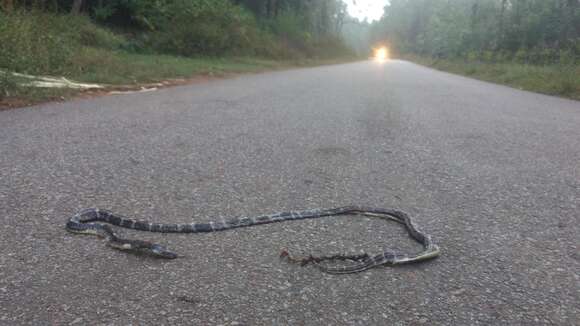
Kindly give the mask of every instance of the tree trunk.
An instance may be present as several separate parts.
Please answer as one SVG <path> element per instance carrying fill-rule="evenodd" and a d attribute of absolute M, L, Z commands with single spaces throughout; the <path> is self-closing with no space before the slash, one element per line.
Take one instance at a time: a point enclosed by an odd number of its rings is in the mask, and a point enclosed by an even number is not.
<path fill-rule="evenodd" d="M 11 12 L 13 10 L 14 6 L 13 0 L 2 0 L 2 9 L 7 12 Z"/>
<path fill-rule="evenodd" d="M 478 2 L 474 2 L 471 8 L 471 25 L 473 29 L 474 27 L 477 23 L 479 11 L 479 4 Z"/>
<path fill-rule="evenodd" d="M 580 0 L 567 0 L 567 13 L 569 24 L 570 32 L 569 30 L 570 35 L 568 37 L 571 39 L 579 38 L 580 36 L 580 21 L 575 19 L 575 14 L 578 10 L 578 7 L 580 7 Z"/>
<path fill-rule="evenodd" d="M 274 18 L 277 14 L 278 9 L 277 8 L 277 0 L 268 0 L 266 3 L 266 14 L 268 18 Z"/>
<path fill-rule="evenodd" d="M 499 49 L 504 47 L 505 34 L 505 13 L 507 6 L 507 0 L 502 0 L 499 19 L 499 26 L 498 33 L 497 37 L 495 41 L 496 43 L 494 49 L 496 51 Z"/>
<path fill-rule="evenodd" d="M 504 21 L 505 18 L 504 18 L 507 5 L 507 0 L 502 0 L 501 7 L 500 15 L 499 20 L 499 27 L 500 37 L 503 35 L 504 31 L 505 22 Z"/>
<path fill-rule="evenodd" d="M 80 14 L 82 8 L 83 2 L 83 0 L 74 0 L 71 11 L 72 14 Z"/>

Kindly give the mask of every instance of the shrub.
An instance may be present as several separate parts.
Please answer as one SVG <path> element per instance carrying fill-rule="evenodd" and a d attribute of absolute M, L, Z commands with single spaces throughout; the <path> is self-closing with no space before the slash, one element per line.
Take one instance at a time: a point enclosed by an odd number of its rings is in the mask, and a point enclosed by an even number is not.
<path fill-rule="evenodd" d="M 473 62 L 478 61 L 479 56 L 477 52 L 475 51 L 469 51 L 466 58 L 467 62 Z"/>
<path fill-rule="evenodd" d="M 527 63 L 527 60 L 528 54 L 526 50 L 527 49 L 521 48 L 514 54 L 514 61 L 518 63 Z"/>
<path fill-rule="evenodd" d="M 0 61 L 0 67 L 8 68 L 17 71 L 31 73 L 61 72 L 68 64 L 73 53 L 73 50 L 67 39 L 60 34 L 46 31 L 51 28 L 52 19 L 48 15 L 36 14 L 32 20 L 25 12 L 18 12 L 11 15 L 1 14 L 0 21 Z"/>
<path fill-rule="evenodd" d="M 485 50 L 487 51 L 483 51 L 482 56 L 482 60 L 485 62 L 494 62 L 495 54 L 493 51 Z"/>
<path fill-rule="evenodd" d="M 158 30 L 152 33 L 148 42 L 150 46 L 160 52 L 187 56 L 237 54 L 235 55 L 253 54 L 260 47 L 259 43 L 263 41 L 258 36 L 262 36 L 253 15 L 241 7 L 233 4 L 228 0 L 215 0 L 210 2 L 199 0 L 177 0 L 168 5 L 166 18 L 161 20 Z"/>
<path fill-rule="evenodd" d="M 9 97 L 16 90 L 18 86 L 17 84 L 12 77 L 8 73 L 0 71 L 0 100 L 2 100 L 6 97 Z"/>
<path fill-rule="evenodd" d="M 354 51 L 350 48 L 346 46 L 344 42 L 340 38 L 330 35 L 326 35 L 315 40 L 309 43 L 310 47 L 308 53 L 312 58 L 327 59 L 341 57 L 355 57 L 356 55 Z"/>
<path fill-rule="evenodd" d="M 269 30 L 286 41 L 293 44 L 298 47 L 304 47 L 312 38 L 309 32 L 304 29 L 306 25 L 304 16 L 303 17 L 290 11 L 283 13 L 276 18 L 265 22 L 265 24 Z"/>
<path fill-rule="evenodd" d="M 93 24 L 85 17 L 77 16 L 83 20 L 83 23 L 78 25 L 79 28 L 73 36 L 74 36 L 80 45 L 95 47 L 113 50 L 122 48 L 126 42 L 123 38 L 103 28 L 97 26 Z"/>
<path fill-rule="evenodd" d="M 576 59 L 572 50 L 560 50 L 559 53 L 559 63 L 563 65 L 567 65 L 571 66 L 578 62 L 578 58 L 576 56 Z"/>
<path fill-rule="evenodd" d="M 121 37 L 95 25 L 86 17 L 80 16 L 52 14 L 35 11 L 28 12 L 18 11 L 10 14 L 0 14 L 0 63 L 0 67 L 14 71 L 32 74 L 65 74 L 70 71 L 79 68 L 74 66 L 74 60 L 82 51 L 83 47 L 96 47 L 110 49 L 120 48 L 125 41 Z"/>

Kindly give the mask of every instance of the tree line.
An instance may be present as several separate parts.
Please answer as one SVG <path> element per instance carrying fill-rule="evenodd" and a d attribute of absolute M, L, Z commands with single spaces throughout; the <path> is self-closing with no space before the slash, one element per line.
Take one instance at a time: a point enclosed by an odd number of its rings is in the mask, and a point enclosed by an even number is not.
<path fill-rule="evenodd" d="M 385 8 L 384 17 L 372 26 L 372 38 L 376 43 L 386 42 L 395 50 L 402 53 L 410 53 L 441 58 L 463 58 L 492 61 L 507 59 L 539 64 L 570 60 L 577 60 L 580 53 L 580 0 L 398 0 L 392 0 Z"/>
<path fill-rule="evenodd" d="M 154 27 L 143 20 L 155 20 L 154 15 L 161 16 L 166 15 L 173 3 L 180 1 L 166 0 L 114 0 L 110 1 L 98 0 L 1 0 L 1 7 L 6 11 L 10 11 L 17 7 L 21 7 L 89 15 L 98 19 L 108 20 L 113 23 L 135 25 L 139 27 Z M 316 34 L 327 34 L 339 32 L 346 15 L 346 4 L 340 0 L 227 0 L 233 4 L 240 6 L 252 12 L 256 18 L 263 21 L 268 20 L 274 20 L 289 14 L 302 17 L 301 22 L 304 28 Z M 207 6 L 221 7 L 223 1 L 215 0 L 180 0 L 184 2 L 189 2 L 200 7 Z"/>
<path fill-rule="evenodd" d="M 340 0 L 234 0 L 235 3 L 243 5 L 252 11 L 255 15 L 261 19 L 276 19 L 283 15 L 292 14 L 301 17 L 302 22 L 309 31 L 318 34 L 338 34 L 347 15 L 346 4 Z"/>
<path fill-rule="evenodd" d="M 278 46 L 277 53 L 266 53 L 267 57 L 301 52 L 309 56 L 316 56 L 328 46 L 328 54 L 338 48 L 345 49 L 338 38 L 346 15 L 346 5 L 340 0 L 0 0 L 0 11 L 7 13 L 20 9 L 56 13 L 89 16 L 94 22 L 134 35 L 135 47 L 152 48 L 159 51 L 184 55 L 207 54 L 225 54 L 238 50 L 243 53 L 247 49 L 263 54 Z"/>

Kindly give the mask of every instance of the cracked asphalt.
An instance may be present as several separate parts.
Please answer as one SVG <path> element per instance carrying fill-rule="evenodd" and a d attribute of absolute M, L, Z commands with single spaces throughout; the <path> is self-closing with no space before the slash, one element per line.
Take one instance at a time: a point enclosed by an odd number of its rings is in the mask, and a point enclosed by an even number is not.
<path fill-rule="evenodd" d="M 444 73 L 401 61 L 367 62 L 259 74 L 165 89 L 155 92 L 84 99 L 0 112 L 0 325 L 11 325 L 580 325 L 580 102 L 531 93 Z M 230 216 L 249 215 L 350 204 L 396 208 L 408 212 L 420 228 L 432 236 L 443 252 L 438 259 L 416 265 L 383 267 L 352 275 L 326 275 L 311 266 L 299 267 L 278 259 L 282 247 L 294 253 L 317 254 L 376 252 L 385 247 L 411 252 L 419 248 L 396 223 L 355 216 L 329 217 L 316 220 L 287 222 L 208 234 L 160 234 L 120 230 L 127 237 L 160 242 L 186 257 L 169 262 L 113 250 L 97 237 L 71 234 L 64 229 L 65 219 L 83 207 L 101 207 L 124 215 L 161 222 L 207 221 Z"/>

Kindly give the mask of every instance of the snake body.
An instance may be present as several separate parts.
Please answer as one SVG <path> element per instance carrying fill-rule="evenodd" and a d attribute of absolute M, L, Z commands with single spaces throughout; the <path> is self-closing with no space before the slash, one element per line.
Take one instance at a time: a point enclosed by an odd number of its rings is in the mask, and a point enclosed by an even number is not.
<path fill-rule="evenodd" d="M 394 265 L 411 263 L 423 261 L 437 257 L 440 252 L 439 248 L 432 240 L 430 236 L 420 231 L 414 224 L 406 213 L 398 210 L 351 206 L 337 208 L 282 212 L 273 214 L 250 217 L 240 217 L 205 223 L 173 224 L 159 223 L 137 220 L 114 214 L 110 211 L 96 208 L 83 209 L 69 219 L 66 224 L 66 229 L 74 233 L 91 234 L 107 238 L 110 246 L 117 249 L 131 251 L 143 251 L 161 258 L 173 259 L 179 257 L 175 253 L 158 244 L 152 243 L 147 241 L 123 239 L 116 234 L 109 224 L 125 228 L 143 231 L 167 233 L 201 233 L 221 231 L 238 228 L 286 221 L 317 218 L 328 216 L 347 215 L 359 215 L 376 217 L 395 221 L 405 226 L 410 236 L 423 246 L 423 250 L 415 254 L 405 254 L 386 250 L 379 254 L 372 256 L 367 254 L 353 255 L 336 255 L 332 256 L 296 258 L 289 255 L 287 251 L 282 252 L 281 257 L 285 258 L 292 262 L 297 262 L 303 265 L 313 263 L 324 272 L 334 274 L 344 274 L 361 272 L 380 265 Z M 351 264 L 335 266 L 325 266 L 321 261 L 351 260 Z"/>

